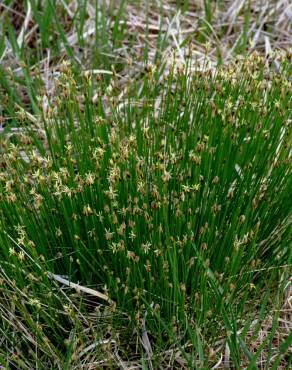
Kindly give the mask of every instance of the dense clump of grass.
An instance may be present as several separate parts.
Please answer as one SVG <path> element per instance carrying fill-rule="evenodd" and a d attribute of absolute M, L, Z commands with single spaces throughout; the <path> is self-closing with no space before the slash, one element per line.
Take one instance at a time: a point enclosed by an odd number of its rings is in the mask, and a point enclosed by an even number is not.
<path fill-rule="evenodd" d="M 230 350 L 232 365 L 238 368 L 245 357 L 253 368 L 261 351 L 253 353 L 247 342 L 247 334 L 254 315 L 259 312 L 260 319 L 264 318 L 273 297 L 274 308 L 280 304 L 282 292 L 288 278 L 287 267 L 291 260 L 291 200 L 289 194 L 292 184 L 289 141 L 291 137 L 291 83 L 288 59 L 282 55 L 280 70 L 272 72 L 262 57 L 254 53 L 249 58 L 211 73 L 173 65 L 167 72 L 163 66 L 146 66 L 144 78 L 138 86 L 130 85 L 119 96 L 114 73 L 109 85 L 87 73 L 78 83 L 69 65 L 65 63 L 56 81 L 57 94 L 54 101 L 48 102 L 45 96 L 38 96 L 40 114 L 33 128 L 26 124 L 27 114 L 22 109 L 18 115 L 19 125 L 27 126 L 20 135 L 2 140 L 3 156 L 0 178 L 1 275 L 18 289 L 13 305 L 16 317 L 27 324 L 46 349 L 33 353 L 30 343 L 23 341 L 15 352 L 0 355 L 26 368 L 22 356 L 31 356 L 42 365 L 40 358 L 52 355 L 68 364 L 76 359 L 77 348 L 74 338 L 86 321 L 87 303 L 61 294 L 52 276 L 59 276 L 102 293 L 95 303 L 99 312 L 105 304 L 107 313 L 101 321 L 99 334 L 101 339 L 108 329 L 114 339 L 119 338 L 126 355 L 130 360 L 133 332 L 142 332 L 142 345 L 152 366 L 159 366 L 159 351 L 170 346 L 179 347 L 189 368 L 207 368 L 218 361 L 218 354 L 212 349 L 218 339 L 224 338 Z M 9 297 L 9 288 L 1 287 L 1 301 Z M 1 322 L 2 331 L 9 333 L 7 320 L 5 314 Z M 278 352 L 272 363 L 279 364 L 284 353 Z M 12 334 L 6 334 L 6 347 L 14 341 Z M 265 344 L 272 343 L 273 331 Z M 72 331 L 69 340 L 66 326 Z"/>

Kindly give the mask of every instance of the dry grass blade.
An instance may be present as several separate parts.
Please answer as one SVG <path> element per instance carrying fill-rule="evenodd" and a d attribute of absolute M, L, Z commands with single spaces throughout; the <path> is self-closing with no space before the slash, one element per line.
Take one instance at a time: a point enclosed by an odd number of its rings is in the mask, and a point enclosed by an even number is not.
<path fill-rule="evenodd" d="M 153 351 L 151 345 L 147 331 L 146 324 L 147 311 L 146 311 L 143 318 L 142 323 L 142 336 L 141 341 L 144 348 L 146 352 L 147 356 L 148 363 L 151 370 L 153 370 L 153 365 L 151 359 L 153 355 Z"/>
<path fill-rule="evenodd" d="M 110 304 L 113 305 L 116 303 L 113 301 L 106 295 L 97 291 L 72 282 L 71 281 L 64 278 L 59 275 L 54 274 L 50 272 L 48 272 L 48 277 L 57 281 L 62 284 L 63 284 L 74 289 L 78 292 L 78 291 L 82 291 L 83 292 L 101 299 L 104 300 Z"/>

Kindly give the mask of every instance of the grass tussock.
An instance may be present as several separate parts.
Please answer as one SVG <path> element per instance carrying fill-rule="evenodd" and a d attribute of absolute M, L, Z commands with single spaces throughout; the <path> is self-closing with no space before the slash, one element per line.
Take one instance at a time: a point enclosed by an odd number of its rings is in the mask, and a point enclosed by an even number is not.
<path fill-rule="evenodd" d="M 291 44 L 291 7 L 287 1 L 134 1 L 25 1 L 4 0 L 0 8 L 0 368 L 17 369 L 289 369 L 291 365 L 291 170 L 291 53 L 287 49 Z"/>
<path fill-rule="evenodd" d="M 289 193 L 291 186 L 290 146 L 291 130 L 290 106 L 291 98 L 290 64 L 285 55 L 281 55 L 281 73 L 271 71 L 264 58 L 255 53 L 244 61 L 217 70 L 215 74 L 173 66 L 166 75 L 162 73 L 163 66 L 147 68 L 140 87 L 129 85 L 122 100 L 116 93 L 114 74 L 109 86 L 91 74 L 86 74 L 81 83 L 77 83 L 70 65 L 64 62 L 61 74 L 55 79 L 56 97 L 52 102 L 44 96 L 38 96 L 40 114 L 34 130 L 29 123 L 29 114 L 19 109 L 18 119 L 23 131 L 2 140 L 3 156 L 0 180 L 2 281 L 8 284 L 2 284 L 2 326 L 5 330 L 3 358 L 21 365 L 34 356 L 36 361 L 62 367 L 62 361 L 80 361 L 85 351 L 91 351 L 105 343 L 118 346 L 123 356 L 112 350 L 114 361 L 135 361 L 135 338 L 139 338 L 138 347 L 146 362 L 155 368 L 163 363 L 163 349 L 176 347 L 187 368 L 214 366 L 222 356 L 222 340 L 228 348 L 227 360 L 237 368 L 245 361 L 256 364 L 261 351 L 268 346 L 267 364 L 280 364 L 284 355 L 280 350 L 289 344 L 284 333 L 282 337 L 283 343 L 275 354 L 272 345 L 279 313 L 272 320 L 272 330 L 257 350 L 252 344 L 269 309 L 279 312 L 288 275 L 290 257 L 291 204 Z M 82 340 L 83 336 L 94 337 L 94 345 Z M 10 285 L 15 286 L 11 302 L 9 298 Z M 253 323 L 255 330 L 250 339 L 250 327 Z M 12 335 L 19 326 L 24 328 Z"/>

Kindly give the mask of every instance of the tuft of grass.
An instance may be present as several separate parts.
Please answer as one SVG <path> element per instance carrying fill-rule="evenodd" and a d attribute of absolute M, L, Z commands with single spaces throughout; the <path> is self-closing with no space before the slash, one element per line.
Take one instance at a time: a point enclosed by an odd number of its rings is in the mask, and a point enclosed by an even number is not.
<path fill-rule="evenodd" d="M 146 65 L 140 82 L 129 84 L 121 90 L 117 74 L 113 73 L 108 81 L 93 71 L 79 75 L 69 62 L 64 62 L 54 80 L 55 97 L 51 98 L 36 91 L 36 110 L 39 114 L 33 116 L 21 107 L 16 115 L 21 132 L 0 138 L 3 156 L 0 178 L 1 304 L 1 329 L 4 335 L 0 352 L 3 364 L 8 362 L 19 368 L 44 367 L 74 368 L 92 361 L 98 366 L 121 367 L 140 361 L 150 368 L 158 368 L 168 363 L 170 367 L 207 368 L 218 365 L 254 368 L 265 350 L 267 367 L 282 365 L 291 340 L 284 331 L 281 337 L 282 344 L 275 350 L 273 342 L 279 327 L 279 314 L 286 289 L 291 265 L 291 148 L 291 90 L 289 54 L 277 53 L 279 71 L 271 69 L 265 59 L 257 53 L 215 71 L 195 69 L 191 51 L 184 66 L 174 59 L 167 65 Z M 270 324 L 271 329 L 257 350 L 253 344 L 272 309 L 276 311 Z"/>
<path fill-rule="evenodd" d="M 163 1 L 159 2 L 131 1 L 3 0 L 0 5 L 0 361 L 0 367 L 15 369 L 143 368 L 156 369 L 262 368 L 283 369 L 291 366 L 290 304 L 291 286 L 291 201 L 289 195 L 291 184 L 291 54 L 279 51 L 292 44 L 287 1 Z"/>

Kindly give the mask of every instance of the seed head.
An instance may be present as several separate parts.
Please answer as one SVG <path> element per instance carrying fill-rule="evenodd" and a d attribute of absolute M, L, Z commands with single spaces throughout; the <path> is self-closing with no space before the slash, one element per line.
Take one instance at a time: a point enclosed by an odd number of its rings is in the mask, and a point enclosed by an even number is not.
<path fill-rule="evenodd" d="M 86 216 L 92 215 L 93 213 L 93 212 L 90 206 L 87 204 L 87 205 L 83 207 L 83 214 Z"/>

